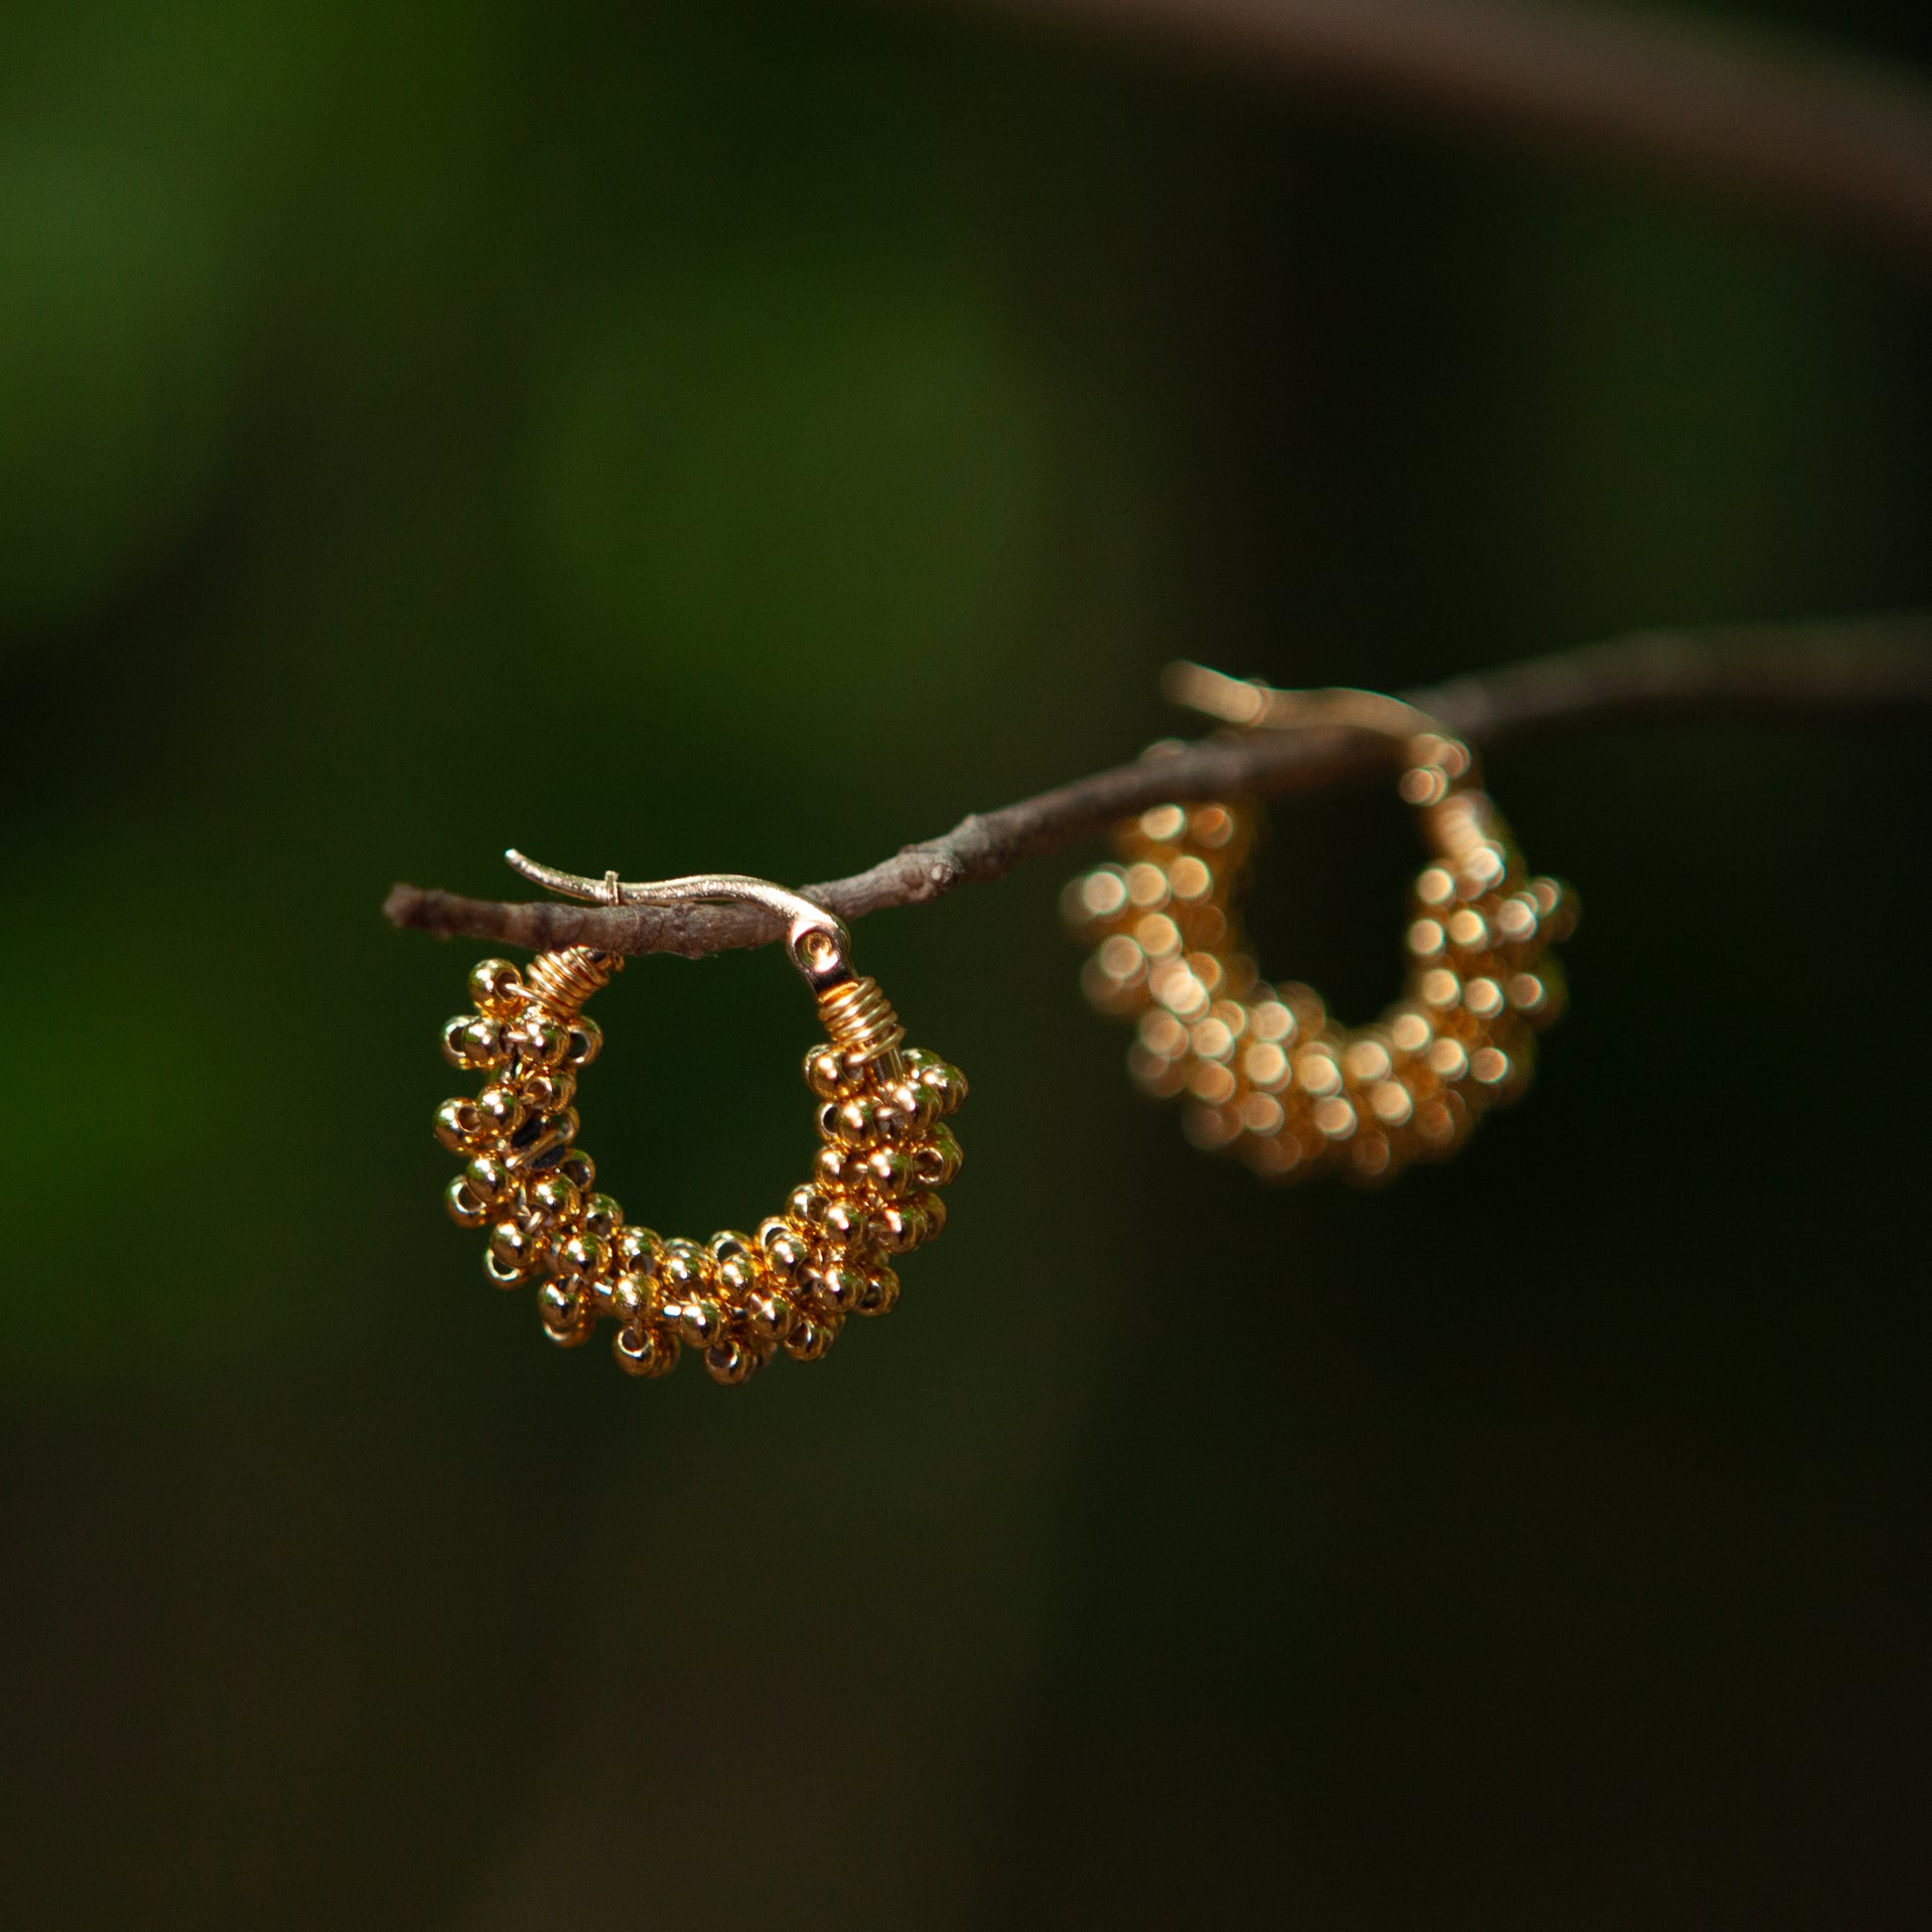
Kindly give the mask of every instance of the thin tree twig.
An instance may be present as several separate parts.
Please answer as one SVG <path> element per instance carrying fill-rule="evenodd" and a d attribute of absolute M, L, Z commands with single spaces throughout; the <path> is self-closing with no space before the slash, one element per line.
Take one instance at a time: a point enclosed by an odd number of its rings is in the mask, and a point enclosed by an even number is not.
<path fill-rule="evenodd" d="M 1674 182 L 1696 182 L 1770 208 L 1787 210 L 1860 234 L 1922 268 L 1932 264 L 1932 88 L 1903 70 L 1802 38 L 1630 8 L 1552 0 L 944 0 L 954 10 L 999 11 L 1027 22 L 1162 47 L 1311 94 L 1393 108 L 1442 123 L 1524 140 L 1546 152 L 1584 153 L 1624 161 Z"/>
<path fill-rule="evenodd" d="M 1527 661 L 1401 694 L 1473 744 L 1486 747 L 1522 735 L 1618 719 L 1758 716 L 1800 722 L 1886 713 L 1932 703 L 1932 617 L 1917 614 L 1826 623 L 1648 632 Z M 920 842 L 853 877 L 797 889 L 847 921 L 887 907 L 925 904 L 968 883 L 996 880 L 1026 860 L 1045 856 L 1100 834 L 1117 818 L 1169 800 L 1238 795 L 1303 795 L 1335 788 L 1388 766 L 1388 743 L 1357 732 L 1328 729 L 1216 736 L 1160 748 L 1139 759 L 986 814 L 971 814 L 945 836 Z M 583 943 L 625 954 L 668 952 L 692 957 L 780 938 L 784 922 L 759 907 L 737 905 L 587 905 L 556 901 L 489 901 L 398 883 L 382 908 L 393 925 L 537 949 Z"/>

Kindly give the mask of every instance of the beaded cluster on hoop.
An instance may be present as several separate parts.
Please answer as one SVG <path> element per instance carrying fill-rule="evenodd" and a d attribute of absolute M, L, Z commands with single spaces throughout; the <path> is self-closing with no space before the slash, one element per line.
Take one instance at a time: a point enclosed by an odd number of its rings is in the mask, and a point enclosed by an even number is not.
<path fill-rule="evenodd" d="M 627 1223 L 617 1200 L 595 1189 L 595 1164 L 575 1143 L 580 1120 L 572 1105 L 579 1071 L 598 1056 L 603 1035 L 582 1008 L 623 962 L 619 956 L 579 947 L 537 955 L 526 974 L 502 959 L 483 960 L 469 976 L 474 1010 L 447 1023 L 443 1050 L 454 1066 L 490 1076 L 477 1096 L 444 1102 L 435 1119 L 438 1139 L 469 1163 L 446 1196 L 458 1224 L 488 1230 L 485 1271 L 503 1289 L 538 1280 L 541 1318 L 552 1339 L 568 1347 L 587 1340 L 605 1315 L 616 1320 L 615 1357 L 630 1374 L 659 1377 L 674 1367 L 683 1344 L 697 1348 L 715 1381 L 740 1384 L 781 1350 L 799 1361 L 816 1359 L 830 1348 L 847 1316 L 886 1313 L 900 1294 L 893 1261 L 939 1234 L 946 1214 L 937 1190 L 955 1176 L 962 1155 L 946 1121 L 967 1093 L 963 1075 L 933 1054 L 901 1047 L 902 1028 L 874 980 L 848 976 L 814 991 L 828 1038 L 805 1055 L 805 1080 L 819 1102 L 820 1148 L 813 1176 L 752 1234 L 725 1230 L 701 1245 Z"/>
<path fill-rule="evenodd" d="M 1407 943 L 1410 966 L 1403 995 L 1373 1025 L 1351 1030 L 1334 1023 L 1317 993 L 1299 982 L 1265 983 L 1238 923 L 1237 903 L 1259 816 L 1248 803 L 1162 804 L 1116 827 L 1117 861 L 1069 882 L 1063 909 L 1076 934 L 1096 942 L 1082 984 L 1096 1009 L 1137 1023 L 1129 1069 L 1150 1094 L 1184 1097 L 1186 1134 L 1198 1147 L 1235 1151 L 1266 1177 L 1295 1177 L 1331 1170 L 1368 1182 L 1391 1176 L 1410 1163 L 1453 1154 L 1488 1108 L 1520 1096 L 1532 1076 L 1535 1033 L 1561 1012 L 1564 982 L 1548 947 L 1574 925 L 1575 897 L 1552 879 L 1529 876 L 1463 743 L 1427 731 L 1408 739 L 1400 795 L 1418 809 L 1432 858 L 1414 883 Z"/>

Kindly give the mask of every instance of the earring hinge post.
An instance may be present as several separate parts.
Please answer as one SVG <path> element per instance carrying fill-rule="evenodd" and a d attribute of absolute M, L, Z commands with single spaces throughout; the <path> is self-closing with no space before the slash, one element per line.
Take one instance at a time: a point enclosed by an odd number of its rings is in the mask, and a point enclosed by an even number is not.
<path fill-rule="evenodd" d="M 1418 708 L 1384 693 L 1349 687 L 1278 689 L 1259 679 L 1237 678 L 1192 661 L 1176 659 L 1164 669 L 1161 688 L 1172 702 L 1240 729 L 1285 730 L 1334 728 L 1364 731 L 1393 740 L 1442 729 L 1436 720 Z"/>
<path fill-rule="evenodd" d="M 844 923 L 826 908 L 769 881 L 743 874 L 694 875 L 653 882 L 621 882 L 613 872 L 600 879 L 573 874 L 536 862 L 512 847 L 503 854 L 507 863 L 525 879 L 561 896 L 607 905 L 651 904 L 750 903 L 760 905 L 785 918 L 787 944 L 796 965 L 815 986 L 829 984 L 850 971 L 850 934 Z M 810 957 L 809 941 L 816 937 L 831 943 L 831 960 Z"/>

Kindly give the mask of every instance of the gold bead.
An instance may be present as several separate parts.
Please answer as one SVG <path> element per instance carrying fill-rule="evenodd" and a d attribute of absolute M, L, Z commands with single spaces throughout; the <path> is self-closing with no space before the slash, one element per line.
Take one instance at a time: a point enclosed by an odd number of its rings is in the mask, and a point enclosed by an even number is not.
<path fill-rule="evenodd" d="M 933 1092 L 941 1116 L 948 1116 L 957 1111 L 968 1095 L 968 1085 L 964 1075 L 956 1068 L 944 1061 L 923 1066 L 918 1075 L 919 1082 Z"/>
<path fill-rule="evenodd" d="M 476 1098 L 475 1107 L 486 1131 L 503 1136 L 513 1136 L 525 1119 L 525 1106 L 519 1095 L 511 1088 L 498 1082 L 483 1086 Z"/>
<path fill-rule="evenodd" d="M 507 1277 L 513 1270 L 516 1279 L 521 1280 L 534 1265 L 537 1255 L 537 1246 L 528 1232 L 514 1220 L 504 1219 L 493 1224 L 488 1240 L 488 1253 Z"/>
<path fill-rule="evenodd" d="M 1264 996 L 1249 1009 L 1248 1031 L 1256 1039 L 1287 1045 L 1295 1039 L 1300 1030 L 1300 1023 L 1294 1010 L 1281 999 Z"/>
<path fill-rule="evenodd" d="M 1234 1052 L 1236 1034 L 1218 1013 L 1211 1011 L 1209 1016 L 1195 1023 L 1187 1035 L 1189 1050 L 1202 1060 L 1227 1061 Z M 1227 1002 L 1216 1002 L 1217 1007 L 1232 1004 Z"/>
<path fill-rule="evenodd" d="M 1525 944 L 1535 937 L 1539 921 L 1539 914 L 1534 899 L 1520 893 L 1501 901 L 1494 910 L 1493 917 L 1498 931 L 1503 938 L 1514 944 Z"/>
<path fill-rule="evenodd" d="M 1545 930 L 1551 941 L 1560 942 L 1572 936 L 1582 916 L 1582 903 L 1574 890 L 1553 879 L 1539 878 L 1529 881 L 1529 889 L 1535 897 L 1541 910 Z"/>
<path fill-rule="evenodd" d="M 1476 846 L 1464 860 L 1457 878 L 1457 894 L 1465 899 L 1474 898 L 1502 879 L 1506 871 L 1506 860 L 1500 849 L 1493 844 L 1485 842 Z"/>
<path fill-rule="evenodd" d="M 542 1116 L 554 1115 L 561 1112 L 570 1105 L 575 1096 L 576 1080 L 573 1074 L 566 1070 L 554 1073 L 538 1072 L 527 1076 L 520 1084 L 519 1090 L 530 1113 Z"/>
<path fill-rule="evenodd" d="M 597 1193 L 583 1200 L 582 1226 L 586 1234 L 614 1244 L 622 1226 L 622 1211 L 616 1199 L 607 1193 Z"/>
<path fill-rule="evenodd" d="M 726 1231 L 714 1236 L 708 1247 L 712 1263 L 712 1276 L 720 1293 L 734 1302 L 760 1286 L 761 1272 L 758 1251 L 748 1237 L 732 1231 Z"/>
<path fill-rule="evenodd" d="M 1238 815 L 1220 803 L 1195 805 L 1186 815 L 1186 834 L 1193 843 L 1208 850 L 1227 853 L 1229 861 L 1236 861 L 1247 842 L 1246 828 Z"/>
<path fill-rule="evenodd" d="M 820 1224 L 825 1237 L 834 1247 L 853 1248 L 863 1244 L 872 1234 L 874 1225 L 873 1218 L 867 1210 L 849 1198 L 835 1197 L 827 1201 Z"/>
<path fill-rule="evenodd" d="M 658 1273 L 663 1254 L 663 1243 L 653 1230 L 626 1223 L 617 1235 L 617 1250 L 620 1262 L 624 1267 L 655 1278 Z"/>
<path fill-rule="evenodd" d="M 667 1374 L 675 1367 L 680 1350 L 677 1338 L 656 1328 L 639 1324 L 627 1324 L 618 1329 L 613 1342 L 615 1358 L 625 1373 L 644 1378 L 657 1378 Z"/>
<path fill-rule="evenodd" d="M 924 1132 L 940 1118 L 940 1094 L 913 1078 L 901 1078 L 885 1089 L 876 1100 L 876 1114 L 882 1134 L 892 1140 L 909 1140 Z"/>
<path fill-rule="evenodd" d="M 454 1098 L 440 1103 L 435 1116 L 435 1133 L 439 1143 L 452 1153 L 465 1154 L 486 1142 L 491 1133 L 470 1099 Z"/>
<path fill-rule="evenodd" d="M 525 1063 L 548 1069 L 562 1066 L 570 1050 L 571 1038 L 569 1031 L 540 1006 L 533 1006 L 503 1031 L 503 1043 Z"/>
<path fill-rule="evenodd" d="M 647 1276 L 629 1271 L 614 1279 L 598 1278 L 590 1284 L 592 1297 L 621 1323 L 635 1321 L 653 1312 L 655 1308 L 654 1282 Z"/>
<path fill-rule="evenodd" d="M 790 1303 L 770 1289 L 755 1287 L 746 1293 L 740 1305 L 740 1317 L 748 1333 L 759 1343 L 776 1343 L 789 1333 L 794 1317 L 794 1311 Z"/>
<path fill-rule="evenodd" d="M 1168 904 L 1172 896 L 1170 880 L 1164 868 L 1151 862 L 1141 861 L 1128 867 L 1124 876 L 1129 901 L 1142 912 L 1159 913 Z"/>
<path fill-rule="evenodd" d="M 1270 1092 L 1277 1091 L 1288 1084 L 1291 1072 L 1288 1055 L 1280 1045 L 1271 1040 L 1257 1040 L 1244 1050 L 1241 1061 L 1241 1073 L 1253 1086 Z"/>
<path fill-rule="evenodd" d="M 922 1193 L 900 1203 L 889 1202 L 882 1205 L 873 1216 L 879 1244 L 889 1256 L 908 1253 L 934 1236 L 943 1222 L 944 1206 L 936 1194 Z"/>
<path fill-rule="evenodd" d="M 1368 1095 L 1369 1107 L 1379 1121 L 1388 1127 L 1400 1127 L 1409 1120 L 1414 1110 L 1413 1096 L 1401 1082 L 1391 1079 L 1380 1082 L 1371 1089 Z"/>
<path fill-rule="evenodd" d="M 597 1276 L 609 1267 L 610 1251 L 606 1243 L 595 1236 L 577 1233 L 565 1241 L 556 1251 L 556 1266 L 561 1278 L 574 1281 Z"/>
<path fill-rule="evenodd" d="M 1324 1043 L 1297 1057 L 1294 1066 L 1296 1084 L 1309 1093 L 1317 1097 L 1335 1094 L 1343 1084 L 1342 1075 L 1330 1048 Z"/>
<path fill-rule="evenodd" d="M 878 1148 L 867 1155 L 861 1165 L 861 1171 L 879 1192 L 890 1198 L 901 1194 L 913 1185 L 911 1167 L 904 1153 L 895 1148 Z"/>
<path fill-rule="evenodd" d="M 781 1219 L 770 1219 L 760 1225 L 759 1237 L 766 1268 L 775 1281 L 787 1284 L 799 1284 L 811 1261 L 812 1252 L 809 1243 L 788 1223 Z"/>
<path fill-rule="evenodd" d="M 502 1065 L 505 1059 L 496 1022 L 484 1016 L 467 1015 L 455 1018 L 446 1023 L 442 1039 L 444 1056 L 454 1066 L 463 1070 L 487 1069 Z"/>
<path fill-rule="evenodd" d="M 956 1177 L 963 1161 L 962 1149 L 948 1127 L 935 1123 L 928 1139 L 913 1150 L 910 1156 L 912 1171 L 919 1184 L 928 1188 L 947 1185 Z"/>
<path fill-rule="evenodd" d="M 839 1262 L 807 1270 L 804 1285 L 813 1307 L 828 1315 L 842 1315 L 857 1309 L 867 1289 L 867 1278 L 864 1272 Z"/>
<path fill-rule="evenodd" d="M 544 1286 L 537 1297 L 540 1316 L 550 1338 L 564 1347 L 576 1346 L 588 1339 L 595 1326 L 595 1312 L 585 1296 L 560 1281 L 552 1281 Z"/>
<path fill-rule="evenodd" d="M 1469 1057 L 1469 1070 L 1471 1077 L 1485 1085 L 1499 1085 L 1507 1078 L 1511 1070 L 1509 1056 L 1493 1046 L 1487 1046 L 1479 1049 Z"/>
<path fill-rule="evenodd" d="M 1494 979 L 1486 976 L 1479 976 L 1468 981 L 1463 988 L 1463 1005 L 1469 1012 L 1482 1019 L 1492 1018 L 1502 1010 L 1504 1003 L 1503 991 Z"/>
<path fill-rule="evenodd" d="M 490 1215 L 490 1203 L 476 1194 L 467 1176 L 461 1176 L 450 1183 L 446 1191 L 446 1206 L 451 1218 L 460 1226 L 470 1229 L 478 1228 L 485 1224 Z"/>
<path fill-rule="evenodd" d="M 682 1300 L 667 1299 L 662 1302 L 660 1311 L 663 1320 L 686 1342 L 695 1347 L 708 1347 L 726 1334 L 729 1326 L 729 1311 L 718 1300 L 702 1295 Z"/>
<path fill-rule="evenodd" d="M 820 1100 L 833 1101 L 843 1096 L 848 1086 L 847 1070 L 842 1053 L 829 1044 L 821 1044 L 813 1047 L 805 1056 L 804 1071 L 807 1086 Z"/>
<path fill-rule="evenodd" d="M 821 1228 L 832 1197 L 826 1190 L 812 1184 L 806 1183 L 795 1187 L 787 1197 L 786 1216 L 799 1225 L 808 1228 Z"/>
<path fill-rule="evenodd" d="M 581 1206 L 581 1197 L 576 1187 L 567 1179 L 553 1173 L 546 1173 L 534 1180 L 525 1191 L 525 1198 L 532 1214 L 548 1227 L 576 1218 Z"/>
<path fill-rule="evenodd" d="M 478 963 L 470 972 L 468 984 L 471 996 L 480 1010 L 499 1017 L 516 1013 L 522 1005 L 524 989 L 521 973 L 515 965 L 503 959 L 489 958 Z"/>
<path fill-rule="evenodd" d="M 501 1159 L 492 1154 L 480 1154 L 469 1163 L 464 1177 L 472 1194 L 482 1201 L 494 1202 L 502 1196 L 509 1184 L 509 1173 Z"/>
<path fill-rule="evenodd" d="M 872 1318 L 888 1313 L 897 1306 L 900 1292 L 899 1278 L 891 1267 L 882 1265 L 868 1272 L 853 1312 Z"/>
<path fill-rule="evenodd" d="M 1173 897 L 1186 902 L 1201 899 L 1212 890 L 1213 875 L 1205 864 L 1197 857 L 1190 854 L 1175 858 L 1168 868 L 1168 882 Z"/>
<path fill-rule="evenodd" d="M 1109 866 L 1069 881 L 1062 894 L 1061 908 L 1064 919 L 1075 931 L 1118 915 L 1128 903 L 1123 872 L 1117 866 Z"/>
<path fill-rule="evenodd" d="M 1511 976 L 1504 989 L 1509 1004 L 1518 1011 L 1528 1016 L 1541 1015 L 1550 1003 L 1548 984 L 1544 977 L 1534 973 L 1522 972 Z"/>
<path fill-rule="evenodd" d="M 948 1211 L 944 1199 L 936 1192 L 928 1190 L 915 1195 L 912 1203 L 924 1219 L 924 1230 L 921 1237 L 922 1242 L 931 1242 L 942 1233 L 947 1221 Z"/>
<path fill-rule="evenodd" d="M 791 1358 L 802 1362 L 819 1360 L 828 1352 L 840 1332 L 840 1316 L 799 1315 L 781 1343 L 785 1352 Z"/>
<path fill-rule="evenodd" d="M 760 1365 L 761 1359 L 752 1348 L 735 1338 L 726 1338 L 707 1346 L 704 1357 L 706 1370 L 713 1380 L 725 1385 L 737 1385 L 749 1379 Z"/>
<path fill-rule="evenodd" d="M 665 1242 L 658 1268 L 666 1295 L 707 1295 L 711 1286 L 711 1260 L 695 1240 L 672 1239 Z"/>
<path fill-rule="evenodd" d="M 1385 1079 L 1392 1068 L 1391 1054 L 1379 1039 L 1370 1035 L 1357 1037 L 1342 1050 L 1341 1059 L 1344 1074 L 1350 1083 L 1359 1085 L 1372 1083 Z"/>
<path fill-rule="evenodd" d="M 1398 784 L 1399 796 L 1411 806 L 1426 807 L 1440 803 L 1449 792 L 1449 779 L 1442 767 L 1432 764 L 1420 764 L 1404 772 Z"/>
<path fill-rule="evenodd" d="M 1405 1054 L 1414 1054 L 1423 1050 L 1433 1036 L 1434 1028 L 1428 1018 L 1412 1009 L 1396 1011 L 1388 1023 L 1388 1032 L 1392 1045 Z"/>

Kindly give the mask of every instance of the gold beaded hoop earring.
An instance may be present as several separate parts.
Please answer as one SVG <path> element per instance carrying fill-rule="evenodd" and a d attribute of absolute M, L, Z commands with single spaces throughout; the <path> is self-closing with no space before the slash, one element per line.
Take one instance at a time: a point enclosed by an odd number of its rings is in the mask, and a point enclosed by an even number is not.
<path fill-rule="evenodd" d="M 848 1314 L 882 1315 L 897 1303 L 900 1287 L 892 1262 L 940 1233 L 946 1212 L 937 1190 L 955 1177 L 962 1154 L 945 1120 L 966 1096 L 964 1076 L 934 1054 L 902 1046 L 903 1028 L 875 980 L 854 974 L 847 928 L 824 909 L 767 882 L 732 874 L 637 884 L 588 880 L 510 856 L 512 865 L 550 890 L 608 903 L 756 902 L 786 918 L 788 956 L 812 991 L 828 1039 L 806 1053 L 805 1080 L 817 1099 L 820 1148 L 813 1176 L 752 1234 L 725 1230 L 701 1245 L 626 1223 L 616 1199 L 594 1190 L 595 1165 L 577 1145 L 576 1077 L 601 1051 L 602 1032 L 583 1008 L 623 964 L 622 956 L 582 946 L 537 954 L 526 973 L 500 958 L 482 961 L 469 976 L 475 1010 L 446 1024 L 443 1051 L 454 1066 L 490 1075 L 477 1096 L 444 1102 L 435 1119 L 439 1141 L 469 1164 L 447 1192 L 448 1211 L 461 1226 L 489 1229 L 484 1265 L 490 1280 L 506 1290 L 540 1279 L 539 1311 L 550 1338 L 567 1347 L 586 1341 L 604 1315 L 618 1322 L 613 1346 L 620 1366 L 639 1377 L 667 1374 L 685 1344 L 701 1349 L 707 1372 L 720 1383 L 741 1384 L 781 1349 L 796 1360 L 816 1360 L 830 1348 Z"/>
<path fill-rule="evenodd" d="M 1287 1179 L 1334 1170 L 1363 1182 L 1389 1178 L 1410 1163 L 1452 1155 L 1488 1109 L 1519 1097 L 1531 1080 L 1535 1034 L 1562 1011 L 1563 978 L 1548 947 L 1574 927 L 1576 897 L 1553 879 L 1529 876 L 1467 746 L 1421 710 L 1381 694 L 1345 690 L 1283 691 L 1189 665 L 1175 667 L 1174 696 L 1242 730 L 1349 727 L 1387 738 L 1402 754 L 1401 797 L 1417 810 L 1431 858 L 1414 883 L 1407 938 L 1409 969 L 1403 995 L 1372 1025 L 1348 1030 L 1331 1020 L 1319 995 L 1300 982 L 1264 983 L 1237 916 L 1260 811 L 1251 800 L 1160 805 L 1116 826 L 1116 861 L 1069 882 L 1062 907 L 1075 933 L 1096 943 L 1081 982 L 1098 1011 L 1137 1023 L 1128 1062 L 1135 1082 L 1152 1095 L 1184 1098 L 1183 1128 L 1197 1147 L 1239 1153 L 1263 1176 Z"/>

